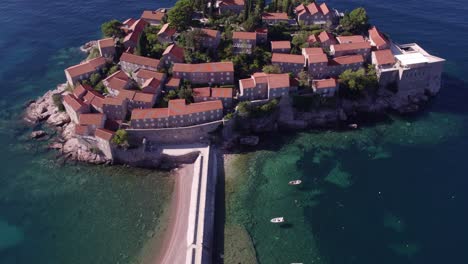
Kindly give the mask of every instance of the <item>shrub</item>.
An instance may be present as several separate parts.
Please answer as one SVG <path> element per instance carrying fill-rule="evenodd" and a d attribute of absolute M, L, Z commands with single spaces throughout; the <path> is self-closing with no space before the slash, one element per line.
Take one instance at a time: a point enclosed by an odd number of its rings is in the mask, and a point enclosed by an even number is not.
<path fill-rule="evenodd" d="M 118 130 L 117 130 L 113 138 L 112 139 L 112 143 L 116 144 L 118 146 L 126 148 L 129 146 L 128 141 L 128 134 L 126 130 L 120 129 Z"/>
<path fill-rule="evenodd" d="M 101 26 L 101 30 L 104 36 L 107 37 L 118 37 L 120 38 L 124 36 L 124 33 L 122 29 L 121 30 L 122 24 L 122 23 L 117 20 L 114 19 L 114 20 L 109 21 L 102 24 Z"/>

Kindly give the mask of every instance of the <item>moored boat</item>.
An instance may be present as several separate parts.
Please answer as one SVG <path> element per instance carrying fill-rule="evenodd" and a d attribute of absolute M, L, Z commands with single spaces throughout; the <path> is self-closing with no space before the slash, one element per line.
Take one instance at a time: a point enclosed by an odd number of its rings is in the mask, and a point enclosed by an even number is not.
<path fill-rule="evenodd" d="M 300 180 L 292 180 L 294 181 L 289 181 L 289 183 L 287 184 L 292 185 L 298 185 L 302 183 L 302 181 Z"/>
<path fill-rule="evenodd" d="M 283 223 L 285 221 L 284 218 L 285 217 L 279 217 L 271 219 L 271 222 L 274 223 Z"/>

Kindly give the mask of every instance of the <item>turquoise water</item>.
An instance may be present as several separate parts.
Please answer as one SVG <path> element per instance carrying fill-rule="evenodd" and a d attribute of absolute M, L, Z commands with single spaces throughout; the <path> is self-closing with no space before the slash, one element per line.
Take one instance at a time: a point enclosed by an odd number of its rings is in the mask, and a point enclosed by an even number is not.
<path fill-rule="evenodd" d="M 443 81 L 443 89 L 436 100 L 422 113 L 411 117 L 392 117 L 375 125 L 369 124 L 356 131 L 340 132 L 320 131 L 287 135 L 268 135 L 264 138 L 262 150 L 249 150 L 234 161 L 233 166 L 226 174 L 226 225 L 244 226 L 252 238 L 259 263 L 325 263 L 329 264 L 364 263 L 467 263 L 466 247 L 468 243 L 467 178 L 468 165 L 466 161 L 468 139 L 465 132 L 468 126 L 467 88 L 468 54 L 463 48 L 468 38 L 467 8 L 464 1 L 362 1 L 328 1 L 329 5 L 348 11 L 357 6 L 366 7 L 374 23 L 400 43 L 417 42 L 429 51 L 447 59 Z M 283 215 L 288 223 L 282 226 L 272 225 L 268 220 Z M 299 187 L 288 186 L 287 181 L 301 179 L 304 183 Z M 227 236 L 226 241 L 236 240 Z"/>
<path fill-rule="evenodd" d="M 32 129 L 23 126 L 19 121 L 24 103 L 65 81 L 63 69 L 77 63 L 85 57 L 77 48 L 85 42 L 100 37 L 100 23 L 113 18 L 124 19 L 130 16 L 138 17 L 143 9 L 168 6 L 171 1 L 137 1 L 90 1 L 61 1 L 3 0 L 0 6 L 0 21 L 3 25 L 0 40 L 0 91 L 0 168 L 0 263 L 132 263 L 137 260 L 145 243 L 153 236 L 159 236 L 154 231 L 159 227 L 162 214 L 170 198 L 174 184 L 168 173 L 119 167 L 91 166 L 79 164 L 64 164 L 56 159 L 57 152 L 46 150 L 47 141 L 39 144 L 26 139 Z"/>

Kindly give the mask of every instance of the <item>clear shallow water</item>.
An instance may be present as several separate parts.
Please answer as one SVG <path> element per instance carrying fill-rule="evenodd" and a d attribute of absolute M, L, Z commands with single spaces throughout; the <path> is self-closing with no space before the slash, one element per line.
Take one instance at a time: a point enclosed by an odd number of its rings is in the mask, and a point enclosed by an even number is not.
<path fill-rule="evenodd" d="M 3 25 L 0 40 L 0 91 L 0 168 L 0 259 L 0 263 L 129 263 L 135 262 L 145 243 L 154 235 L 154 231 L 160 224 L 161 216 L 173 189 L 173 181 L 166 173 L 116 167 L 76 165 L 62 165 L 56 162 L 56 153 L 45 149 L 45 144 L 30 143 L 26 138 L 30 131 L 18 122 L 24 103 L 65 81 L 63 69 L 78 62 L 85 57 L 77 48 L 85 42 L 100 37 L 100 23 L 113 18 L 124 19 L 131 16 L 138 17 L 143 9 L 169 6 L 173 1 L 117 1 L 59 1 L 3 0 L 0 6 L 0 21 Z"/>
<path fill-rule="evenodd" d="M 468 214 L 466 210 L 468 181 L 465 176 L 468 169 L 466 158 L 468 140 L 465 131 L 468 126 L 466 98 L 468 94 L 467 86 L 468 53 L 460 49 L 468 39 L 468 22 L 464 19 L 467 7 L 460 1 L 346 1 L 330 0 L 329 5 L 346 11 L 359 6 L 366 7 L 374 23 L 400 43 L 417 42 L 429 51 L 447 59 L 443 81 L 443 90 L 426 112 L 410 118 L 397 118 L 349 132 L 313 132 L 294 135 L 272 135 L 264 141 L 264 149 L 244 154 L 236 159 L 226 173 L 226 226 L 244 226 L 251 236 L 260 263 L 323 263 L 332 264 L 355 263 L 467 263 L 466 248 L 468 244 Z M 282 227 L 270 224 L 269 219 L 283 215 L 289 223 Z M 298 188 L 288 186 L 288 180 L 303 179 L 303 185 Z M 237 237 L 226 237 L 227 245 Z"/>

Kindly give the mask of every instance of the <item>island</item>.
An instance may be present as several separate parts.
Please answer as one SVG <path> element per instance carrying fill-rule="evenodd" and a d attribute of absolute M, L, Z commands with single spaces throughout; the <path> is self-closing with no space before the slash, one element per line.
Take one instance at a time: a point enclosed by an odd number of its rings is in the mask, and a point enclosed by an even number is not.
<path fill-rule="evenodd" d="M 103 38 L 86 44 L 82 48 L 89 56 L 81 63 L 64 69 L 65 83 L 28 104 L 24 119 L 35 124 L 46 123 L 58 131 L 56 140 L 49 147 L 59 150 L 69 159 L 100 164 L 126 164 L 132 166 L 155 168 L 171 168 L 180 163 L 192 163 L 190 171 L 194 176 L 190 183 L 179 182 L 177 190 L 191 194 L 179 199 L 181 210 L 185 210 L 186 222 L 177 222 L 191 232 L 172 235 L 182 240 L 191 240 L 185 260 L 194 259 L 194 263 L 204 263 L 210 250 L 210 228 L 203 230 L 204 225 L 212 226 L 216 164 L 216 151 L 224 152 L 242 145 L 256 146 L 260 134 L 276 131 L 294 131 L 318 128 L 357 129 L 356 117 L 367 114 L 384 115 L 391 112 L 404 114 L 418 111 L 440 91 L 444 59 L 431 55 L 416 43 L 399 44 L 370 23 L 365 8 L 359 8 L 343 13 L 324 4 L 312 1 L 274 1 L 267 5 L 262 1 L 227 0 L 199 1 L 179 0 L 174 7 L 143 11 L 140 18 L 130 18 L 124 21 L 112 20 L 101 25 Z M 164 264 L 178 262 L 176 254 L 169 253 L 161 260 Z M 42 138 L 47 132 L 37 129 L 30 137 Z M 187 211 L 182 200 L 196 208 L 196 213 Z M 209 149 L 216 144 L 217 149 Z"/>

